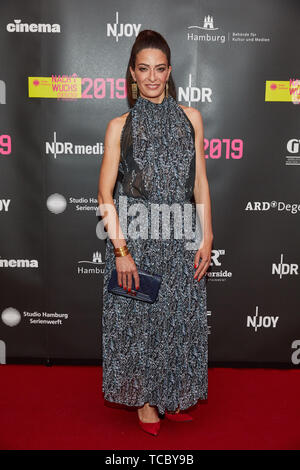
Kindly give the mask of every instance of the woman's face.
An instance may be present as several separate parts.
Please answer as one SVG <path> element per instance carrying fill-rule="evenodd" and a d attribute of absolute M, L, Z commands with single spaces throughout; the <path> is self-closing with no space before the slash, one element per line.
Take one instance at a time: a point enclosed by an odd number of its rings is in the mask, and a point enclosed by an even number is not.
<path fill-rule="evenodd" d="M 159 49 L 147 48 L 139 52 L 136 57 L 135 70 L 130 67 L 130 70 L 133 78 L 136 82 L 141 96 L 150 99 L 159 99 L 164 96 L 164 92 L 165 84 L 169 78 L 172 67 L 168 67 L 166 55 Z"/>

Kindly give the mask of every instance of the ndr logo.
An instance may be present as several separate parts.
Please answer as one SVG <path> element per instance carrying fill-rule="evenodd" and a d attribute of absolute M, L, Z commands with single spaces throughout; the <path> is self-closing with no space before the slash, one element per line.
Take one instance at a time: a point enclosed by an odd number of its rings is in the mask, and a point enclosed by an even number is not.
<path fill-rule="evenodd" d="M 283 263 L 283 254 L 281 254 L 280 263 L 273 263 L 272 266 L 272 275 L 276 274 L 280 276 L 280 280 L 281 279 L 283 275 L 298 275 L 298 264 L 294 263 Z"/>
<path fill-rule="evenodd" d="M 189 74 L 188 82 L 188 86 L 184 88 L 179 86 L 178 91 L 178 100 L 187 102 L 191 107 L 191 103 L 198 102 L 212 102 L 212 92 L 211 88 L 205 87 L 199 88 L 195 86 L 192 86 L 192 76 L 193 75 Z"/>
<path fill-rule="evenodd" d="M 137 36 L 140 30 L 141 26 L 141 24 L 119 23 L 119 16 L 117 11 L 116 13 L 116 19 L 115 23 L 111 24 L 112 23 L 107 23 L 107 35 L 108 37 L 112 36 L 116 38 L 116 41 L 118 41 L 118 38 L 123 36 L 127 37 L 131 37 L 135 34 Z"/>

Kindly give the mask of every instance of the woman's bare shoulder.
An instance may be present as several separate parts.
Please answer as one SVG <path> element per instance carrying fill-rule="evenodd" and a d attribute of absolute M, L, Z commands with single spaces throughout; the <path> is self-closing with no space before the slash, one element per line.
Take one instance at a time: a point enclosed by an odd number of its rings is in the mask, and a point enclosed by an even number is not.
<path fill-rule="evenodd" d="M 112 131 L 115 134 L 121 133 L 122 129 L 124 125 L 129 112 L 127 112 L 119 116 L 117 116 L 113 118 L 108 122 L 108 126 L 107 126 L 111 132 Z"/>
<path fill-rule="evenodd" d="M 194 119 L 201 117 L 201 114 L 199 110 L 195 108 L 186 106 L 179 104 L 179 105 L 185 112 L 189 118 L 193 118 Z"/>
<path fill-rule="evenodd" d="M 106 133 L 107 133 L 114 138 L 113 139 L 119 140 L 121 135 L 122 130 L 129 112 L 125 113 L 120 116 L 117 116 L 113 118 L 108 122 L 107 127 Z"/>
<path fill-rule="evenodd" d="M 201 112 L 197 109 L 192 107 L 188 107 L 180 104 L 179 105 L 183 110 L 191 122 L 196 132 L 198 128 L 202 126 L 202 117 Z"/>

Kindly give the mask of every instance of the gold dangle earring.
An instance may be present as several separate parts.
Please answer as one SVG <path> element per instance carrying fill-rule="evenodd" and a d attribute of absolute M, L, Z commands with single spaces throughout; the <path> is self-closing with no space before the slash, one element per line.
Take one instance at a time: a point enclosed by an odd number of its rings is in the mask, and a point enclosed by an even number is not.
<path fill-rule="evenodd" d="M 165 87 L 165 96 L 168 97 L 168 82 L 167 80 Z"/>
<path fill-rule="evenodd" d="M 138 83 L 134 82 L 131 84 L 132 90 L 132 97 L 135 101 L 137 98 L 137 84 Z"/>

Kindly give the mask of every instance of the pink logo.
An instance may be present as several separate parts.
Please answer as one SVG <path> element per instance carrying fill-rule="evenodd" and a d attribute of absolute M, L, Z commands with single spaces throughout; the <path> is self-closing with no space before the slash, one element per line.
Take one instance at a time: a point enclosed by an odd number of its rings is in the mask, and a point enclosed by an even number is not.
<path fill-rule="evenodd" d="M 292 96 L 292 100 L 293 104 L 300 104 L 300 80 L 298 79 L 290 79 L 290 84 L 289 91 Z"/>
<path fill-rule="evenodd" d="M 275 83 L 272 83 L 270 86 L 271 89 L 274 90 L 278 87 L 277 86 Z"/>
<path fill-rule="evenodd" d="M 38 86 L 39 84 L 39 80 L 34 80 L 33 83 L 34 86 Z"/>

